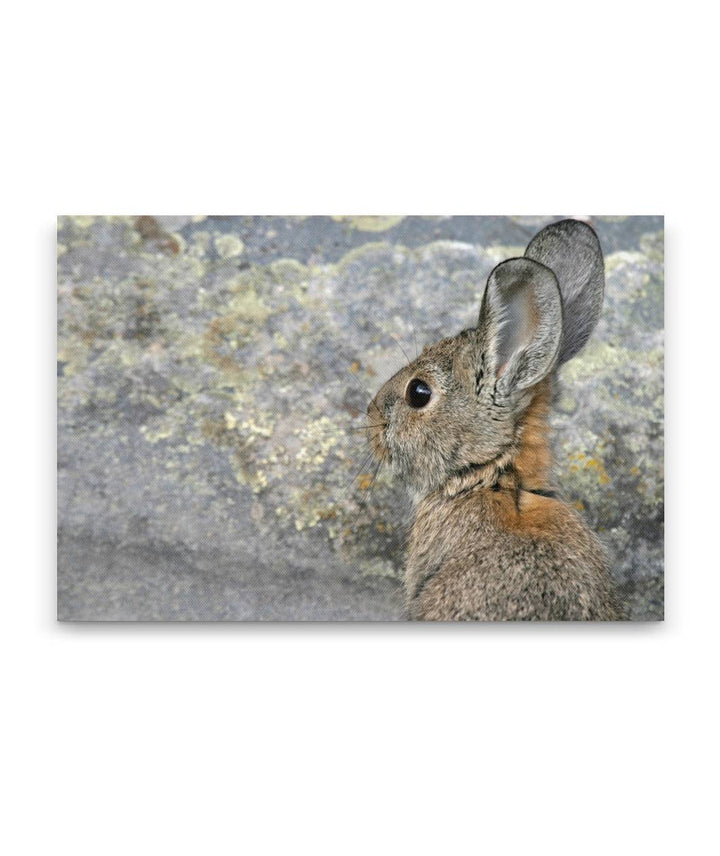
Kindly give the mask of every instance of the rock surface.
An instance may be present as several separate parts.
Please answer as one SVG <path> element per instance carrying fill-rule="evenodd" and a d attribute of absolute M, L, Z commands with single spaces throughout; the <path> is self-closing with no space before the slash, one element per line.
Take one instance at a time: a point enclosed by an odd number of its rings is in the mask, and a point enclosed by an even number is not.
<path fill-rule="evenodd" d="M 360 427 L 368 400 L 382 383 L 421 347 L 475 323 L 480 292 L 493 265 L 523 249 L 538 229 L 559 217 L 307 217 L 161 217 L 123 218 L 61 217 L 58 226 L 58 614 L 61 619 L 402 619 L 400 578 L 409 501 L 387 471 L 375 474 Z M 562 390 L 553 420 L 558 483 L 606 544 L 618 585 L 632 619 L 658 619 L 663 615 L 663 222 L 657 217 L 592 218 L 606 256 L 607 288 L 601 320 L 587 347 L 561 371 Z"/>

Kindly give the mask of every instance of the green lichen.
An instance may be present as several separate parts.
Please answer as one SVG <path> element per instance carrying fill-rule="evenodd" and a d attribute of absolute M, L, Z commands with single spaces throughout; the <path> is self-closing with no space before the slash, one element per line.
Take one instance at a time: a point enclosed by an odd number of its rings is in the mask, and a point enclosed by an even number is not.
<path fill-rule="evenodd" d="M 623 267 L 628 268 L 642 268 L 646 260 L 646 256 L 643 252 L 635 251 L 619 251 L 605 257 L 605 272 L 607 277 L 618 269 Z"/>
<path fill-rule="evenodd" d="M 523 256 L 525 252 L 525 247 L 520 245 L 497 245 L 485 249 L 485 255 L 495 263 L 498 263 L 507 259 L 519 257 Z"/>
<path fill-rule="evenodd" d="M 388 257 L 392 257 L 393 253 L 399 254 L 407 252 L 406 248 L 395 246 L 383 241 L 365 243 L 348 251 L 329 272 L 330 276 L 341 277 L 347 274 L 352 265 L 362 266 L 372 270 L 379 266 L 382 271 L 387 272 L 387 265 Z"/>
<path fill-rule="evenodd" d="M 165 419 L 151 427 L 142 425 L 139 430 L 147 441 L 154 444 L 160 441 L 172 438 L 176 433 L 177 425 L 174 421 Z"/>
<path fill-rule="evenodd" d="M 237 291 L 228 302 L 227 307 L 237 324 L 246 323 L 252 331 L 258 329 L 272 313 L 272 309 L 263 302 L 254 289 L 248 288 Z"/>
<path fill-rule="evenodd" d="M 230 234 L 218 235 L 214 240 L 214 246 L 221 258 L 225 259 L 234 258 L 241 255 L 244 251 L 245 247 L 244 243 L 237 236 Z"/>
<path fill-rule="evenodd" d="M 562 377 L 564 381 L 572 383 L 595 377 L 599 374 L 615 374 L 627 364 L 632 355 L 628 349 L 617 346 L 607 342 L 591 341 L 578 356 L 564 365 L 562 371 Z"/>
<path fill-rule="evenodd" d="M 562 380 L 573 383 L 601 376 L 616 378 L 626 367 L 643 364 L 653 369 L 661 367 L 664 357 L 663 348 L 653 348 L 645 352 L 636 352 L 609 342 L 591 340 L 579 355 L 564 365 L 562 369 Z"/>
<path fill-rule="evenodd" d="M 395 579 L 400 579 L 402 575 L 394 564 L 386 559 L 379 557 L 374 557 L 365 560 L 362 569 L 362 575 L 369 577 L 385 577 Z"/>
<path fill-rule="evenodd" d="M 385 231 L 397 225 L 405 219 L 404 216 L 333 216 L 334 220 L 343 224 L 351 228 L 366 232 L 380 232 Z"/>
<path fill-rule="evenodd" d="M 272 262 L 267 266 L 267 272 L 274 282 L 306 288 L 311 272 L 311 268 L 301 263 L 294 259 L 280 259 Z"/>
<path fill-rule="evenodd" d="M 643 235 L 640 240 L 640 246 L 642 251 L 649 261 L 662 265 L 664 262 L 664 231 L 660 231 L 653 233 L 648 233 Z"/>

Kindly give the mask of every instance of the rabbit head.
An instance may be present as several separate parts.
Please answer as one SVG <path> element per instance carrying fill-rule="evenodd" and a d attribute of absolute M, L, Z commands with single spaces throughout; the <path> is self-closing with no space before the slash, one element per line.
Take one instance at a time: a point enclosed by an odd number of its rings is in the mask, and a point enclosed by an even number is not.
<path fill-rule="evenodd" d="M 385 383 L 368 407 L 368 429 L 375 456 L 390 463 L 394 474 L 403 480 L 418 498 L 439 489 L 456 476 L 497 462 L 499 470 L 517 451 L 519 425 L 540 384 L 585 344 L 597 321 L 602 304 L 604 285 L 604 266 L 599 242 L 592 228 L 580 221 L 565 220 L 547 227 L 531 241 L 523 257 L 505 261 L 492 270 L 483 293 L 477 327 L 425 348 L 420 356 Z"/>

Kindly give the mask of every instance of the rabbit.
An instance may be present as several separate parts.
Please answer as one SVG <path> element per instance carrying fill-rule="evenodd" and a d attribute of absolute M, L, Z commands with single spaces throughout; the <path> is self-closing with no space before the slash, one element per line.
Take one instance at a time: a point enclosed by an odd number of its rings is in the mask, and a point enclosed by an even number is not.
<path fill-rule="evenodd" d="M 560 498 L 552 486 L 548 420 L 557 369 L 584 346 L 598 320 L 604 296 L 604 258 L 595 230 L 580 220 L 562 220 L 546 227 L 531 240 L 523 257 L 503 261 L 490 274 L 483 293 L 477 327 L 424 348 L 420 356 L 386 382 L 368 406 L 367 432 L 376 458 L 390 463 L 393 474 L 408 486 L 414 501 L 414 518 L 407 548 L 405 586 L 408 618 L 419 620 L 616 620 L 623 617 L 601 545 L 577 511 Z"/>

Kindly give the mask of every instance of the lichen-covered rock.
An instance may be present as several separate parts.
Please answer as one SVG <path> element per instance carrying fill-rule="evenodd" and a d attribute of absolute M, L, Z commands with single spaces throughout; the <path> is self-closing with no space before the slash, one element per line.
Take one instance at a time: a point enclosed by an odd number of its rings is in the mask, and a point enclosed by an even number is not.
<path fill-rule="evenodd" d="M 374 466 L 361 428 L 367 402 L 382 382 L 423 346 L 475 323 L 480 292 L 493 265 L 522 250 L 537 229 L 557 218 L 330 218 L 75 218 L 61 218 L 58 225 L 58 435 L 59 615 L 66 618 L 401 618 L 399 583 L 409 504 L 402 488 Z M 562 388 L 554 421 L 559 483 L 603 538 L 633 619 L 662 616 L 663 436 L 663 259 L 661 218 L 598 218 L 594 222 L 606 252 L 607 288 L 602 319 L 588 347 L 562 370 Z"/>

